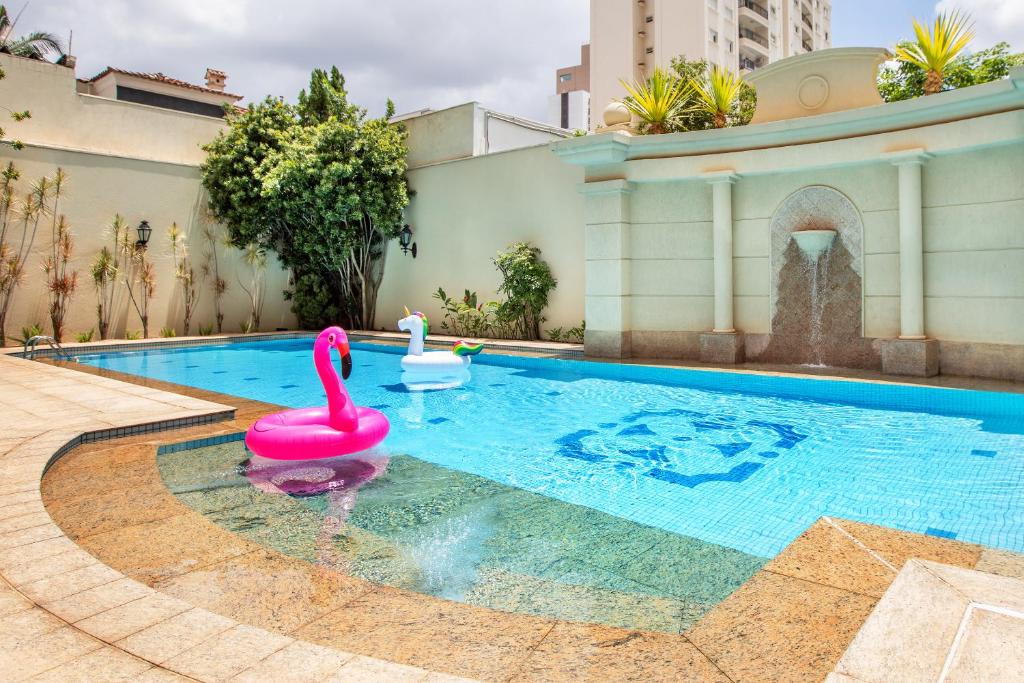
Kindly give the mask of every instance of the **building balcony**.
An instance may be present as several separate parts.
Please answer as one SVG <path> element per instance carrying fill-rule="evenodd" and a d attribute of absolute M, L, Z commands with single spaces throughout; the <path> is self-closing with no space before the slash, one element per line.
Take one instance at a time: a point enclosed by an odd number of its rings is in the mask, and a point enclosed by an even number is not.
<path fill-rule="evenodd" d="M 767 56 L 769 44 L 767 37 L 746 28 L 739 28 L 739 43 L 741 48 L 747 47 L 757 54 Z"/>
<path fill-rule="evenodd" d="M 768 11 L 764 6 L 752 0 L 740 0 L 738 16 L 741 20 L 745 19 L 749 20 L 759 26 L 768 27 L 768 20 L 769 16 Z"/>
<path fill-rule="evenodd" d="M 739 68 L 741 72 L 748 72 L 761 67 L 765 65 L 768 62 L 762 57 L 754 57 L 741 55 L 739 59 Z"/>

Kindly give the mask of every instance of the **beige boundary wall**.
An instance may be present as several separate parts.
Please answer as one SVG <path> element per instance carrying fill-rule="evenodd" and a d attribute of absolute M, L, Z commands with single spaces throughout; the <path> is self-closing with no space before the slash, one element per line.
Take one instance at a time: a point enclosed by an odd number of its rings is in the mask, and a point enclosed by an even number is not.
<path fill-rule="evenodd" d="M 732 303 L 732 324 L 748 359 L 762 360 L 772 329 L 772 220 L 785 198 L 810 185 L 835 188 L 852 202 L 863 225 L 863 334 L 880 348 L 901 334 L 901 163 L 920 168 L 921 200 L 902 202 L 907 216 L 921 216 L 924 244 L 917 247 L 923 264 L 923 295 L 916 307 L 923 309 L 925 336 L 937 340 L 942 372 L 1024 380 L 1024 69 L 1016 69 L 1010 79 L 915 100 L 723 130 L 636 138 L 613 132 L 554 144 L 557 155 L 585 172 L 587 353 L 598 356 L 699 358 L 715 324 L 716 294 Z M 734 274 L 716 289 L 714 254 L 714 183 L 728 184 L 727 246 Z"/>
<path fill-rule="evenodd" d="M 583 222 L 583 199 L 578 190 L 584 176 L 581 170 L 563 163 L 543 145 L 413 168 L 408 174 L 411 189 L 415 192 L 406 214 L 419 250 L 416 259 L 404 254 L 395 242 L 390 247 L 378 305 L 377 327 L 392 330 L 405 305 L 428 314 L 433 330 L 440 333 L 441 308 L 432 295 L 440 286 L 452 297 L 461 297 L 464 289 L 476 290 L 481 301 L 493 300 L 500 277 L 491 260 L 513 241 L 530 241 L 542 250 L 542 258 L 550 264 L 558 284 L 551 297 L 544 328 L 578 326 L 584 317 Z"/>
<path fill-rule="evenodd" d="M 150 309 L 150 336 L 156 336 L 165 325 L 182 334 L 181 294 L 176 281 L 166 230 L 175 221 L 186 232 L 197 271 L 207 246 L 195 218 L 202 201 L 198 164 L 203 160 L 202 144 L 214 138 L 224 124 L 217 119 L 76 93 L 74 71 L 57 65 L 0 55 L 0 65 L 8 76 L 0 82 L 0 100 L 11 109 L 31 111 L 32 119 L 4 125 L 9 137 L 23 141 L 26 147 L 18 152 L 8 144 L 0 145 L 0 163 L 13 162 L 22 174 L 18 186 L 23 192 L 38 178 L 63 167 L 69 178 L 59 212 L 67 216 L 75 242 L 72 268 L 78 272 L 79 283 L 66 320 L 66 340 L 74 341 L 74 334 L 96 328 L 95 295 L 88 266 L 101 247 L 110 243 L 108 227 L 115 213 L 123 215 L 134 238 L 140 220 L 148 220 L 153 230 L 148 252 L 157 270 L 156 294 Z M 21 327 L 39 323 L 50 333 L 45 283 L 40 264 L 49 247 L 49 222 L 40 230 L 26 268 L 26 281 L 18 290 L 6 324 L 8 337 L 20 336 Z M 238 251 L 222 248 L 222 275 L 230 286 L 223 303 L 225 331 L 238 331 L 249 315 L 248 299 L 238 284 L 249 280 Z M 265 279 L 266 297 L 261 326 L 264 330 L 295 327 L 295 319 L 282 295 L 289 278 L 271 255 Z M 114 336 L 141 329 L 141 324 L 126 297 L 121 296 L 112 324 Z M 197 334 L 199 324 L 214 324 L 211 288 L 205 286 L 192 321 L 192 333 Z"/>

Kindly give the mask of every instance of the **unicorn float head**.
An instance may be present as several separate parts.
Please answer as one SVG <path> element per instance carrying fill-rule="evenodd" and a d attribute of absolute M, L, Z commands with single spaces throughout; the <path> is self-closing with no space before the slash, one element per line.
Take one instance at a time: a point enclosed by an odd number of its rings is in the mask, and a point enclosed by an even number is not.
<path fill-rule="evenodd" d="M 407 387 L 414 389 L 432 389 L 449 388 L 463 384 L 470 380 L 469 371 L 472 356 L 480 353 L 483 349 L 483 344 L 472 344 L 462 340 L 457 341 L 450 351 L 433 351 L 424 353 L 424 340 L 429 331 L 429 322 L 427 316 L 420 311 L 412 312 L 405 306 L 405 316 L 397 322 L 399 330 L 411 332 L 407 355 L 402 359 L 403 381 Z"/>

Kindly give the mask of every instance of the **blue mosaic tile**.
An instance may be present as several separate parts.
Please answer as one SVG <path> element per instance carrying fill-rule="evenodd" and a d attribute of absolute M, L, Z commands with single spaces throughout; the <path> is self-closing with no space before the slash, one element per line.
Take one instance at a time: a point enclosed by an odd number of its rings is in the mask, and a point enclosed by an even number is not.
<path fill-rule="evenodd" d="M 771 451 L 764 451 L 757 453 L 758 456 L 766 458 L 773 459 L 779 457 L 778 453 Z"/>
<path fill-rule="evenodd" d="M 550 391 L 546 393 L 546 395 L 551 396 L 558 396 L 562 394 L 562 392 L 556 391 Z"/>
<path fill-rule="evenodd" d="M 656 434 L 644 423 L 632 426 L 623 429 L 617 433 L 617 436 L 655 436 Z"/>
<path fill-rule="evenodd" d="M 971 455 L 989 458 L 993 458 L 997 455 L 997 451 L 977 449 L 973 449 L 971 452 Z"/>
<path fill-rule="evenodd" d="M 688 442 L 693 440 L 693 437 L 685 436 L 677 436 L 672 438 L 674 439 L 672 440 L 679 442 Z"/>
<path fill-rule="evenodd" d="M 299 385 L 291 384 L 286 384 L 284 385 L 280 385 L 280 388 L 285 389 L 298 388 Z"/>
<path fill-rule="evenodd" d="M 665 454 L 665 446 L 653 446 L 655 447 L 636 449 L 620 449 L 620 452 L 628 456 L 652 461 L 665 463 L 669 461 Z"/>
<path fill-rule="evenodd" d="M 758 420 L 752 420 L 747 423 L 748 425 L 766 428 L 776 432 L 781 437 L 774 445 L 775 447 L 789 449 L 807 438 L 807 436 L 796 431 L 792 425 L 783 424 Z"/>
<path fill-rule="evenodd" d="M 949 539 L 955 539 L 957 535 L 955 532 L 950 531 L 936 528 L 932 527 L 928 527 L 925 532 L 926 536 L 927 535 Z"/>
<path fill-rule="evenodd" d="M 731 429 L 733 425 L 727 422 L 716 420 L 694 420 L 693 425 L 698 432 L 717 430 Z"/>
<path fill-rule="evenodd" d="M 632 413 L 625 416 L 622 419 L 627 422 L 634 422 L 640 419 L 651 417 L 668 417 L 683 416 L 695 418 L 701 418 L 706 417 L 706 413 L 699 412 L 685 409 L 670 409 L 666 410 L 658 411 L 645 410 Z"/>
<path fill-rule="evenodd" d="M 750 462 L 742 462 L 726 472 L 710 473 L 691 475 L 684 475 L 679 473 L 657 468 L 651 470 L 645 474 L 653 478 L 691 488 L 707 482 L 716 481 L 739 483 L 744 481 L 764 466 L 762 463 Z"/>
<path fill-rule="evenodd" d="M 736 443 L 720 444 L 714 444 L 714 447 L 722 453 L 723 457 L 729 458 L 749 449 L 753 444 L 749 442 L 734 442 Z"/>
<path fill-rule="evenodd" d="M 448 418 L 442 417 L 436 417 L 438 418 L 433 418 L 426 421 L 432 424 L 439 424 L 450 421 Z"/>
<path fill-rule="evenodd" d="M 619 424 L 615 422 L 605 422 L 603 423 L 599 423 L 599 427 L 603 429 L 611 429 L 617 426 Z"/>
<path fill-rule="evenodd" d="M 246 377 L 241 379 L 243 379 L 243 381 L 257 381 L 261 378 L 257 377 Z"/>

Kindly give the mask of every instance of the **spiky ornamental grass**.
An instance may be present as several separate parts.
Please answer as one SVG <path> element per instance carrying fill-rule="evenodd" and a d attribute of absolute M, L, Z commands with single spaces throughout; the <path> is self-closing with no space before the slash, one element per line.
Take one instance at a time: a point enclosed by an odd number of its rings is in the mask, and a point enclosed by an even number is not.
<path fill-rule="evenodd" d="M 915 41 L 907 45 L 897 46 L 895 51 L 898 59 L 917 66 L 926 72 L 924 91 L 925 95 L 935 94 L 941 91 L 943 86 L 945 69 L 976 36 L 970 16 L 954 10 L 951 14 L 942 13 L 938 14 L 930 31 L 926 26 L 914 20 Z"/>
<path fill-rule="evenodd" d="M 631 113 L 638 118 L 650 134 L 659 134 L 667 132 L 670 124 L 673 120 L 686 111 L 683 106 L 691 92 L 692 85 L 663 68 L 656 67 L 649 79 L 632 83 L 619 80 L 629 96 L 621 101 Z"/>
<path fill-rule="evenodd" d="M 697 96 L 699 107 L 708 113 L 713 117 L 715 128 L 724 128 L 728 123 L 728 116 L 740 94 L 743 84 L 743 80 L 728 69 L 715 65 L 710 71 L 703 82 L 696 80 L 692 81 L 692 86 Z"/>

